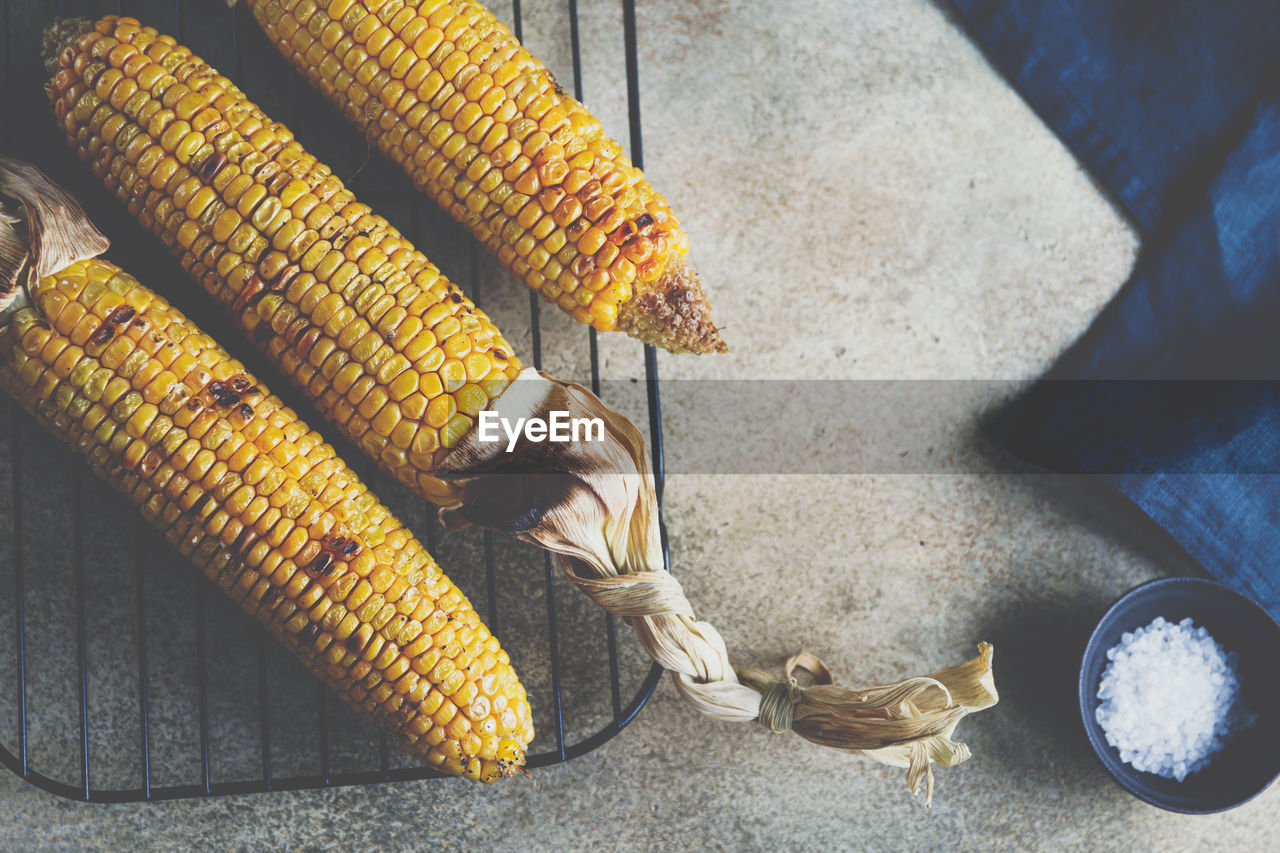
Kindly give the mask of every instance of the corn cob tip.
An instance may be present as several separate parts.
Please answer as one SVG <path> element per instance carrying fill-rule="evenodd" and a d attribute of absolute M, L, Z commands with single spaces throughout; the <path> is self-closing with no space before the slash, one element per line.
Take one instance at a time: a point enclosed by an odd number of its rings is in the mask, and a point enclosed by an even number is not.
<path fill-rule="evenodd" d="M 711 307 L 699 277 L 692 265 L 682 259 L 671 264 L 663 275 L 652 283 L 638 282 L 633 297 L 618 308 L 617 328 L 644 342 L 658 346 L 674 353 L 710 354 L 728 352 L 728 347 L 711 318 Z"/>
<path fill-rule="evenodd" d="M 42 41 L 42 58 L 46 71 L 51 75 L 56 74 L 61 64 L 60 59 L 63 52 L 87 32 L 93 29 L 94 23 L 86 18 L 56 18 L 44 31 Z"/>

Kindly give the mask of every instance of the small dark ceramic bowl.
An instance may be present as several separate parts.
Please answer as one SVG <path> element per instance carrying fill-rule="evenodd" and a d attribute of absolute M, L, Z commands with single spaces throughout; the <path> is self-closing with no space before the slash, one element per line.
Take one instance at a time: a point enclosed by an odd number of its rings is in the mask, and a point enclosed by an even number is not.
<path fill-rule="evenodd" d="M 1109 609 L 1092 634 L 1084 653 L 1079 682 L 1080 709 L 1086 733 L 1102 763 L 1122 786 L 1142 800 L 1170 811 L 1198 814 L 1223 811 L 1245 803 L 1268 787 L 1280 774 L 1280 627 L 1258 605 L 1222 584 L 1201 578 L 1179 577 L 1153 581 L 1130 590 Z M 1243 706 L 1257 715 L 1257 724 L 1238 733 L 1208 766 L 1180 782 L 1140 771 L 1122 761 L 1117 750 L 1108 744 L 1096 720 L 1097 692 L 1107 661 L 1106 651 L 1119 643 L 1123 633 L 1149 624 L 1159 615 L 1173 624 L 1189 616 L 1196 627 L 1205 627 L 1226 652 L 1236 652 Z"/>

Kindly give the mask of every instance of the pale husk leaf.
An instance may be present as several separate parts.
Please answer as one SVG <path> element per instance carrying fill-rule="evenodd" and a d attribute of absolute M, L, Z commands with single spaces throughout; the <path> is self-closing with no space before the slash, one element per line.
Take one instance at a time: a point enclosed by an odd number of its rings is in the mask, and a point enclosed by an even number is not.
<path fill-rule="evenodd" d="M 734 671 L 721 635 L 709 623 L 698 621 L 677 580 L 664 571 L 654 485 L 640 431 L 584 388 L 527 369 L 494 404 L 499 416 L 514 422 L 517 418 L 546 417 L 553 411 L 566 411 L 572 417 L 600 417 L 607 425 L 604 443 L 537 444 L 522 437 L 510 454 L 503 442 L 483 443 L 473 429 L 447 459 L 438 474 L 458 486 L 458 502 L 440 513 L 448 528 L 474 523 L 505 531 L 558 554 L 560 568 L 585 594 L 632 625 L 645 652 L 671 673 L 677 690 L 703 714 L 725 721 L 758 721 L 775 731 L 791 729 L 809 741 L 845 751 L 862 752 L 880 762 L 907 767 L 907 783 L 914 793 L 926 782 L 926 801 L 933 790 L 932 761 L 953 765 L 970 757 L 967 748 L 949 739 L 962 717 L 998 701 L 991 672 L 991 646 L 982 644 L 978 658 L 927 676 L 859 690 L 834 686 L 826 666 L 805 652 L 788 661 L 785 682 L 753 670 Z M 810 671 L 819 684 L 800 688 L 793 674 L 798 669 Z"/>

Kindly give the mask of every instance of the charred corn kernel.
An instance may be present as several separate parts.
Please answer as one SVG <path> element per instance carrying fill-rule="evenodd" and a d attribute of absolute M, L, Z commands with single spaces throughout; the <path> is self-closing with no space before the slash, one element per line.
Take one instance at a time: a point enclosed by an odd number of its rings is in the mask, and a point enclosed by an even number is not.
<path fill-rule="evenodd" d="M 86 459 L 99 475 L 130 496 L 175 544 L 354 707 L 384 725 L 408 751 L 437 766 L 462 754 L 476 757 L 466 774 L 488 781 L 513 772 L 533 734 L 528 712 L 506 719 L 504 708 L 528 708 L 524 693 L 505 658 L 478 666 L 461 644 L 439 643 L 404 614 L 413 608 L 441 616 L 428 624 L 465 626 L 486 643 L 495 642 L 460 592 L 443 576 L 432 558 L 324 443 L 222 349 L 164 301 L 104 261 L 81 261 L 32 285 L 33 304 L 16 311 L 0 341 L 0 385 Z M 482 756 L 473 728 L 517 745 L 505 759 L 500 749 Z M 371 421 L 374 431 L 391 432 L 401 415 L 388 403 Z M 70 336 L 91 320 L 99 346 L 79 347 Z M 504 707 L 472 699 L 497 682 L 503 684 Z M 425 740 L 415 719 L 429 719 L 443 736 Z M 160 413 L 165 400 L 177 404 L 172 418 Z M 131 364 L 131 379 L 121 375 L 119 364 Z"/>
<path fill-rule="evenodd" d="M 466 0 L 412 4 L 374 0 L 317 0 L 295 3 L 278 0 L 248 0 L 256 18 L 276 46 L 323 93 L 360 124 L 372 144 L 404 167 L 416 184 L 469 229 L 505 266 L 551 302 L 547 289 L 576 290 L 540 273 L 541 266 L 524 260 L 535 245 L 554 255 L 567 242 L 589 256 L 608 242 L 620 247 L 639 234 L 650 240 L 649 256 L 632 264 L 650 263 L 645 279 L 635 267 L 614 271 L 631 290 L 595 290 L 589 301 L 566 310 L 599 329 L 620 328 L 641 339 L 679 351 L 710 352 L 724 349 L 700 285 L 684 260 L 689 241 L 668 204 L 590 113 L 558 85 L 551 75 L 487 9 Z M 549 215 L 540 219 L 523 202 L 530 195 L 539 198 Z M 330 22 L 318 35 L 303 24 L 322 13 Z M 360 104 L 381 104 L 376 122 Z M 66 105 L 67 115 L 75 115 L 79 102 Z M 652 291 L 658 298 L 638 299 L 642 291 Z"/>
<path fill-rule="evenodd" d="M 487 318 L 388 222 L 363 205 L 281 125 L 268 118 L 229 81 L 173 41 L 129 19 L 107 17 L 59 54 L 64 67 L 49 90 L 73 146 L 144 225 L 160 237 L 205 289 L 229 307 L 240 326 L 315 401 L 324 415 L 378 460 L 384 469 L 432 500 L 449 500 L 452 488 L 432 475 L 452 445 L 441 442 L 439 433 L 461 408 L 453 397 L 469 382 L 485 381 L 467 392 L 467 413 L 490 407 L 522 368 L 511 347 Z M 489 157 L 441 117 L 449 99 L 452 119 L 469 127 L 486 120 L 466 93 L 503 91 L 492 73 L 482 79 L 468 55 L 438 29 L 419 24 L 413 41 L 449 45 L 458 73 L 448 81 L 434 70 L 420 72 L 420 88 L 437 83 L 442 104 L 418 110 L 424 134 L 444 133 L 439 142 L 459 158 L 452 175 L 473 174 L 487 181 Z M 382 56 L 402 39 L 383 21 L 345 51 L 344 72 L 358 77 L 348 88 L 371 87 L 401 63 L 398 57 L 384 68 Z M 350 2 L 336 18 L 330 0 L 289 2 L 292 38 L 317 39 L 303 21 L 325 15 L 344 30 L 332 40 L 335 47 L 354 34 L 340 18 L 366 6 Z M 99 323 L 91 317 L 68 335 L 79 346 L 90 345 Z M 126 107 L 116 107 L 97 90 L 110 96 L 127 83 L 138 87 Z M 109 347 L 101 356 L 124 371 L 123 356 Z M 69 330 L 83 315 L 68 307 Z M 530 227 L 549 221 L 538 208 Z M 532 235 L 520 235 L 531 250 L 537 242 Z M 403 46 L 416 64 L 422 57 Z M 405 27 L 421 19 L 409 14 Z M 108 126 L 116 143 L 106 143 Z"/>

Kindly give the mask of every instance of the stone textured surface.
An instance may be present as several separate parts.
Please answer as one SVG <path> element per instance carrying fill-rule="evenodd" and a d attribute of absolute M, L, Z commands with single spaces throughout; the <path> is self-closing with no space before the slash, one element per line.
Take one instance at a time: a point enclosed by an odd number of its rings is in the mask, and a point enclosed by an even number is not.
<path fill-rule="evenodd" d="M 901 772 L 746 726 L 708 723 L 683 706 L 665 681 L 629 729 L 588 756 L 495 786 L 429 782 L 140 805 L 82 805 L 54 797 L 0 772 L 0 849 L 389 849 L 409 846 L 658 849 L 1081 849 L 1277 849 L 1276 790 L 1229 814 L 1194 818 L 1160 812 L 1123 793 L 1091 755 L 1075 711 L 1074 676 L 1083 639 L 1109 602 L 1138 581 L 1195 569 L 1149 524 L 1088 481 L 1030 473 L 993 453 L 971 453 L 976 418 L 1040 372 L 1122 285 L 1138 248 L 1132 232 L 1055 139 L 985 62 L 942 6 L 923 0 L 763 4 L 709 0 L 641 0 L 639 50 L 647 170 L 680 211 L 733 353 L 711 359 L 660 358 L 667 378 L 978 379 L 953 385 L 922 428 L 953 454 L 924 475 L 718 475 L 694 472 L 700 437 L 680 429 L 695 401 L 674 394 L 665 414 L 672 473 L 665 495 L 674 566 L 701 616 L 719 626 L 739 664 L 775 669 L 800 646 L 820 654 L 844 681 L 881 682 L 959 661 L 982 639 L 994 641 L 1001 705 L 962 723 L 974 760 L 941 772 L 932 812 L 905 793 Z M 619 6 L 603 0 L 582 0 L 584 98 L 620 137 L 627 129 Z M 64 534 L 71 463 L 55 455 L 56 475 L 25 484 L 28 565 L 68 582 L 71 558 Z M 537 620 L 521 616 L 521 597 L 540 594 L 537 574 L 518 577 L 500 605 L 526 682 L 545 686 L 547 662 Z M 566 83 L 571 80 L 565 2 L 525 0 L 526 39 Z M 152 617 L 175 638 L 157 668 L 157 717 L 180 716 L 189 601 Z M 487 306 L 527 353 L 526 297 L 482 262 Z M 571 324 L 544 311 L 546 363 L 564 374 L 584 369 L 584 336 Z M 231 675 L 214 675 L 210 699 L 231 744 L 256 717 Z M 43 734 L 39 754 L 74 782 L 77 717 L 71 708 Z M 109 572 L 132 552 L 104 549 L 89 623 L 110 632 L 121 585 Z M 464 537 L 440 555 L 464 589 L 482 592 L 477 539 Z M 29 643 L 67 639 L 55 594 L 28 616 Z M 561 603 L 577 650 L 601 641 L 595 614 L 566 595 Z M 600 345 L 606 376 L 639 376 L 639 349 L 609 337 Z M 131 733 L 132 700 L 102 686 L 94 695 L 104 726 Z M 270 109 L 294 110 L 288 99 L 266 77 L 245 83 Z M 439 250 L 449 271 L 466 270 L 466 245 L 447 229 Z M 3 433 L 28 453 L 55 454 L 19 421 Z M 227 777 L 254 770 L 254 752 L 220 757 Z M 55 685 L 72 670 L 65 659 L 44 662 L 40 685 Z M 317 120 L 296 128 L 305 143 L 332 149 Z M 394 174 L 372 163 L 359 189 L 394 183 Z M 421 525 L 426 514 L 388 484 L 381 487 Z M 244 642 L 231 613 L 215 644 Z M 10 3 L 11 21 L 42 15 L 35 3 Z M 586 704 L 574 724 L 587 732 L 601 717 Z M 225 50 L 210 33 L 194 32 L 200 51 Z M 297 110 L 328 110 L 304 93 Z M 128 629 L 111 649 L 129 656 Z M 59 701 L 43 686 L 28 701 Z M 627 672 L 643 671 L 627 646 Z M 547 746 L 545 703 L 536 713 Z M 13 696 L 0 709 L 13 721 Z"/>

